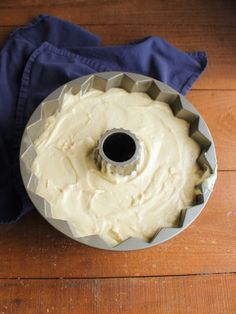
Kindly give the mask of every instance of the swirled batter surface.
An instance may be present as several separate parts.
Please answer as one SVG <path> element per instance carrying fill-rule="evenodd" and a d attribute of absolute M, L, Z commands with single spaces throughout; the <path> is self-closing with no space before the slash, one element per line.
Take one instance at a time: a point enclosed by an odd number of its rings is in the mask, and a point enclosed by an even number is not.
<path fill-rule="evenodd" d="M 106 92 L 94 90 L 90 91 L 83 96 L 69 94 L 65 94 L 61 110 L 46 120 L 45 130 L 35 142 L 37 156 L 32 165 L 32 172 L 40 179 L 36 192 L 47 200 L 51 205 L 53 217 L 69 221 L 73 226 L 78 237 L 96 234 L 100 235 L 109 245 L 115 245 L 131 236 L 140 238 L 147 242 L 162 227 L 175 226 L 181 210 L 188 207 L 193 203 L 196 193 L 195 186 L 200 182 L 202 175 L 196 160 L 200 152 L 199 145 L 188 136 L 189 124 L 185 121 L 175 117 L 168 104 L 152 100 L 146 93 L 129 93 L 122 89 L 114 88 Z M 121 128 L 128 129 L 136 135 L 141 145 L 141 158 L 137 171 L 126 177 L 101 172 L 95 165 L 92 152 L 102 134 L 111 128 Z"/>

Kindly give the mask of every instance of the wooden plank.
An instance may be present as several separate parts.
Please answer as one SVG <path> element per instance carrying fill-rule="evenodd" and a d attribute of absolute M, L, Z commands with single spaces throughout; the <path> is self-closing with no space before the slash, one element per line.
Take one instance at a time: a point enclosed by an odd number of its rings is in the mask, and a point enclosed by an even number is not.
<path fill-rule="evenodd" d="M 0 259 L 1 263 L 0 272 L 0 278 L 15 278 L 20 277 L 24 278 L 77 277 L 115 277 L 138 276 L 176 275 L 205 273 L 236 272 L 236 193 L 236 172 L 220 172 L 218 178 L 214 192 L 207 205 L 200 216 L 189 228 L 173 239 L 159 246 L 144 250 L 131 252 L 111 252 L 90 248 L 79 244 L 55 230 L 36 213 L 29 214 L 15 224 L 0 226 Z"/>
<path fill-rule="evenodd" d="M 0 21 L 0 25 L 18 25 L 23 24 L 33 17 L 42 12 L 44 12 L 64 18 L 76 23 L 85 24 L 134 24 L 138 25 L 149 24 L 162 24 L 169 25 L 177 23 L 181 24 L 216 25 L 235 25 L 235 14 L 234 16 L 235 3 L 233 0 L 229 1 L 217 1 L 217 3 L 213 0 L 208 1 L 202 0 L 198 1 L 190 0 L 185 0 L 179 1 L 177 0 L 165 2 L 153 0 L 146 1 L 132 0 L 128 1 L 124 0 L 114 1 L 105 0 L 95 1 L 76 1 L 68 0 L 70 1 L 61 0 L 57 2 L 57 6 L 53 0 L 46 1 L 46 3 L 39 0 L 32 1 L 28 0 L 17 1 L 17 6 L 13 0 L 1 2 Z"/>
<path fill-rule="evenodd" d="M 221 170 L 236 170 L 236 127 L 235 129 L 236 121 L 236 91 L 191 91 L 187 97 L 196 107 L 205 120 L 211 132 L 215 142 L 218 162 L 218 168 Z"/>
<path fill-rule="evenodd" d="M 2 314 L 9 313 L 58 313 L 83 314 L 95 313 L 110 314 L 114 313 L 157 314 L 175 314 L 196 313 L 233 314 L 236 312 L 236 274 L 222 274 L 217 275 L 157 278 L 137 278 L 103 279 L 80 279 L 67 280 L 63 279 L 53 280 L 0 280 L 0 310 Z"/>
<path fill-rule="evenodd" d="M 113 45 L 127 43 L 135 39 L 151 35 L 157 35 L 165 39 L 170 42 L 178 48 L 185 51 L 204 50 L 207 52 L 209 61 L 208 67 L 202 76 L 193 87 L 195 89 L 236 89 L 236 60 L 235 56 L 236 46 L 236 27 L 203 26 L 199 25 L 181 25 L 179 22 L 176 26 L 156 25 L 145 25 L 141 27 L 138 25 L 114 25 L 110 26 L 102 25 L 87 25 L 86 28 L 90 31 L 101 36 L 104 45 Z M 8 33 L 13 30 L 13 27 L 0 27 L 0 42 L 3 43 Z"/>

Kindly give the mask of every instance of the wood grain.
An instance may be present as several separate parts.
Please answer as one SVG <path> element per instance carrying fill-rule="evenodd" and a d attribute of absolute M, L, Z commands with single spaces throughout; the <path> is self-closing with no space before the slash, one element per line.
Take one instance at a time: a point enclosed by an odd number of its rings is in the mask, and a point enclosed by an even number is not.
<path fill-rule="evenodd" d="M 185 51 L 204 50 L 207 52 L 209 61 L 208 67 L 200 79 L 194 84 L 193 89 L 232 89 L 232 90 L 236 89 L 236 35 L 236 27 L 224 27 L 204 25 L 189 25 L 187 26 L 179 23 L 173 27 L 166 28 L 166 24 L 158 25 L 145 25 L 141 27 L 138 25 L 112 25 L 110 28 L 105 25 L 86 25 L 85 27 L 90 31 L 101 36 L 104 45 L 111 45 L 127 43 L 136 39 L 139 38 L 151 35 L 157 35 L 165 39 L 180 49 Z M 11 26 L 9 27 L 0 27 L 0 42 L 3 43 L 6 38 L 8 33 L 15 28 Z"/>
<path fill-rule="evenodd" d="M 22 0 L 18 1 L 16 6 L 14 0 L 1 1 L 0 20 L 0 25 L 21 25 L 25 23 L 36 15 L 43 12 L 61 17 L 70 20 L 75 23 L 86 24 L 134 24 L 138 25 L 159 24 L 164 24 L 169 26 L 178 23 L 184 25 L 194 24 L 203 25 L 235 25 L 234 11 L 235 7 L 235 1 L 231 0 L 226 1 L 220 0 L 215 1 L 213 0 L 208 1 L 202 0 L 199 1 L 191 0 L 158 1 L 154 0 L 145 1 L 133 0 L 128 1 L 122 0 L 78 1 L 67 1 L 63 0 L 57 1 L 57 6 L 53 0 L 45 2 L 40 0 L 31 1 L 29 0 Z"/>
<path fill-rule="evenodd" d="M 1 313 L 25 313 L 29 314 L 34 313 L 53 313 L 88 314 L 92 313 L 115 314 L 121 313 L 148 314 L 191 314 L 207 313 L 222 314 L 234 314 L 236 311 L 236 274 L 222 274 L 217 275 L 157 278 L 131 278 L 117 279 L 67 280 L 63 279 L 53 280 L 0 280 L 0 309 Z"/>
<path fill-rule="evenodd" d="M 213 136 L 214 141 L 216 146 L 217 157 L 218 161 L 218 168 L 221 170 L 236 170 L 236 91 L 190 91 L 187 97 L 196 107 L 205 120 Z"/>
<path fill-rule="evenodd" d="M 132 252 L 109 252 L 90 248 L 79 244 L 56 231 L 37 214 L 32 213 L 23 218 L 16 224 L 1 226 L 0 231 L 0 259 L 1 263 L 0 272 L 0 278 L 49 278 L 66 277 L 70 278 L 81 277 L 117 277 L 171 275 L 229 272 L 236 272 L 236 193 L 236 172 L 220 172 L 215 190 L 209 202 L 198 219 L 188 228 L 175 238 L 159 246 L 144 250 Z"/>

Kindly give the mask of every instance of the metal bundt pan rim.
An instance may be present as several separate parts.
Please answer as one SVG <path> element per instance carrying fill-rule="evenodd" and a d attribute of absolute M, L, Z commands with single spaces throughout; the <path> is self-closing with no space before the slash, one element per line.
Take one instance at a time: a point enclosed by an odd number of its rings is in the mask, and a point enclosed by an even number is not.
<path fill-rule="evenodd" d="M 216 175 L 217 165 L 215 147 L 211 134 L 205 122 L 199 113 L 189 101 L 172 88 L 165 84 L 149 77 L 134 73 L 120 72 L 102 72 L 81 77 L 67 83 L 57 89 L 44 99 L 31 116 L 25 128 L 21 143 L 20 152 L 20 166 L 22 178 L 26 189 L 29 196 L 39 213 L 54 227 L 61 232 L 73 239 L 83 244 L 93 247 L 107 250 L 118 251 L 128 251 L 142 249 L 157 245 L 169 240 L 180 233 L 194 221 L 204 208 L 212 191 Z M 124 89 L 129 92 L 146 92 L 151 98 L 166 102 L 171 106 L 174 115 L 189 122 L 190 124 L 190 135 L 194 140 L 200 144 L 202 150 L 198 160 L 201 168 L 210 169 L 213 179 L 212 187 L 207 187 L 204 183 L 199 187 L 202 193 L 198 197 L 197 204 L 187 209 L 182 210 L 179 221 L 179 227 L 169 227 L 163 228 L 154 236 L 150 242 L 145 242 L 140 239 L 131 237 L 117 245 L 112 247 L 97 235 L 92 235 L 84 237 L 75 237 L 72 225 L 66 221 L 50 217 L 50 206 L 46 200 L 34 193 L 37 183 L 37 178 L 31 173 L 30 168 L 33 161 L 36 155 L 33 144 L 34 139 L 38 137 L 43 129 L 44 119 L 53 114 L 60 109 L 64 93 L 70 91 L 74 94 L 80 93 L 85 94 L 91 87 L 105 91 L 113 87 L 119 87 Z"/>

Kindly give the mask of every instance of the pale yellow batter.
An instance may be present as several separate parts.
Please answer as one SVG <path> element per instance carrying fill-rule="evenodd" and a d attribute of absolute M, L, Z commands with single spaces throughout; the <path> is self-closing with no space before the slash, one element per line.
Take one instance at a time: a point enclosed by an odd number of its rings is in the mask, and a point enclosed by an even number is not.
<path fill-rule="evenodd" d="M 53 217 L 69 221 L 76 231 L 78 237 L 98 234 L 112 247 L 131 236 L 148 241 L 160 228 L 174 226 L 182 209 L 189 207 L 193 202 L 196 194 L 195 187 L 201 180 L 202 174 L 196 162 L 200 149 L 197 143 L 188 136 L 189 124 L 183 120 L 175 118 L 168 104 L 152 100 L 146 93 L 129 93 L 122 89 L 114 88 L 106 92 L 94 90 L 87 93 L 83 96 L 78 95 L 65 94 L 61 111 L 47 119 L 45 130 L 35 142 L 37 156 L 33 163 L 32 170 L 39 180 L 39 184 L 36 192 L 47 200 L 51 205 Z M 129 130 L 135 134 L 141 143 L 141 158 L 137 172 L 125 177 L 108 173 L 102 173 L 95 165 L 92 152 L 99 139 L 105 131 L 115 128 L 123 128 Z"/>

